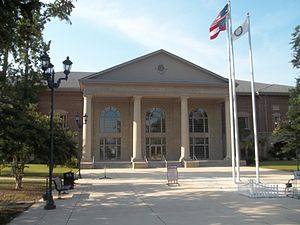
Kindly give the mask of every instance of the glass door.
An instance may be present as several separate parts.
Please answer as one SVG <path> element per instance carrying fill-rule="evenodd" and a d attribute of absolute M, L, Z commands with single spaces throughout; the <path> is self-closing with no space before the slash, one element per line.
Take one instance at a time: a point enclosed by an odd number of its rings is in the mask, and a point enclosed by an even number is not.
<path fill-rule="evenodd" d="M 162 160 L 162 149 L 161 145 L 151 145 L 150 148 L 150 160 Z"/>

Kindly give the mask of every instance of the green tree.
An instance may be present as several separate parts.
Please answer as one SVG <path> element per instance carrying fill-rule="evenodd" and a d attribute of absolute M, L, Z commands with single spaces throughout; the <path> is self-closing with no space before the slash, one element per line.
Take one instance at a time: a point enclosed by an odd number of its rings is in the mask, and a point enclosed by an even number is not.
<path fill-rule="evenodd" d="M 294 68 L 300 68 L 300 25 L 299 25 L 295 27 L 295 32 L 292 33 L 292 40 L 290 44 L 292 44 L 293 58 L 291 62 L 292 63 Z"/>
<path fill-rule="evenodd" d="M 295 88 L 291 89 L 290 92 L 289 104 L 290 104 L 289 110 L 287 114 L 287 119 L 280 122 L 278 127 L 274 130 L 273 135 L 275 139 L 275 145 L 270 153 L 275 157 L 282 158 L 292 158 L 296 156 L 296 150 L 299 144 L 298 140 L 300 136 L 300 76 L 296 80 L 296 84 Z M 295 27 L 295 32 L 292 33 L 292 40 L 290 44 L 292 45 L 293 58 L 291 62 L 294 68 L 300 68 L 300 25 Z"/>
<path fill-rule="evenodd" d="M 45 155 L 46 148 L 48 144 L 47 140 L 49 136 L 49 121 L 47 124 L 42 116 L 38 115 L 35 105 L 38 99 L 38 93 L 45 88 L 45 81 L 39 68 L 40 60 L 40 56 L 44 51 L 48 51 L 50 47 L 50 42 L 46 43 L 43 38 L 43 32 L 46 24 L 53 18 L 59 18 L 70 23 L 70 15 L 74 6 L 71 0 L 55 0 L 49 3 L 45 3 L 39 0 L 1 0 L 0 3 L 0 158 L 7 160 L 11 160 L 15 165 L 16 184 L 21 182 L 24 165 L 33 154 L 37 157 L 39 154 L 39 150 L 44 150 L 42 155 Z M 72 134 L 65 135 L 64 131 L 56 130 L 61 135 L 66 138 L 61 140 L 57 138 L 62 146 L 72 146 Z M 22 186 L 18 184 L 17 188 Z"/>
<path fill-rule="evenodd" d="M 50 139 L 49 130 L 49 117 L 41 114 L 36 110 L 36 105 L 30 104 L 27 109 L 27 110 L 20 112 L 17 106 L 13 107 L 7 107 L 1 114 L 0 126 L 7 126 L 7 134 L 0 133 L 0 138 L 1 142 L 0 149 L 1 154 L 0 159 L 7 162 L 11 162 L 12 170 L 16 180 L 16 187 L 17 189 L 22 187 L 22 180 L 24 173 L 25 164 L 33 161 L 37 161 L 40 163 L 48 163 L 48 156 Z M 77 149 L 76 151 L 75 133 L 70 130 L 62 128 L 59 116 L 55 116 L 54 139 L 54 164 L 65 164 L 70 161 L 72 157 L 76 157 Z"/>

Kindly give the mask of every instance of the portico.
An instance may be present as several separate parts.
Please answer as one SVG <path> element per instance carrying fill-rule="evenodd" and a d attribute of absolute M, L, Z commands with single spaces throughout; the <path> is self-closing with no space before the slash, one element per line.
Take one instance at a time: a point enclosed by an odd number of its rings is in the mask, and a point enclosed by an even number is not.
<path fill-rule="evenodd" d="M 108 162 L 125 161 L 130 162 L 153 161 L 161 161 L 165 160 L 172 161 L 195 160 L 222 160 L 230 157 L 230 135 L 229 114 L 228 81 L 224 78 L 163 50 L 158 51 L 101 72 L 93 74 L 80 80 L 80 86 L 84 96 L 83 113 L 87 115 L 87 121 L 83 126 L 83 155 L 82 162 L 83 166 L 90 167 L 98 162 Z"/>

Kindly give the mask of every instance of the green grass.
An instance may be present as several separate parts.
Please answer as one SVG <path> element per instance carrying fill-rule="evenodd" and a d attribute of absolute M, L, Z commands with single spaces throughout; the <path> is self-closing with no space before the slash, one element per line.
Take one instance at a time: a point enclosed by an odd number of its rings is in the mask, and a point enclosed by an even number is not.
<path fill-rule="evenodd" d="M 260 167 L 264 168 L 280 170 L 284 171 L 288 171 L 292 172 L 296 170 L 297 170 L 296 161 L 262 161 L 264 162 L 260 162 Z"/>
<path fill-rule="evenodd" d="M 24 177 L 39 178 L 41 178 L 48 177 L 49 173 L 49 168 L 47 165 L 43 164 L 26 164 L 26 167 L 24 171 Z M 73 172 L 75 173 L 79 170 L 76 168 L 71 168 L 64 166 L 55 166 L 53 170 L 53 176 L 61 176 L 63 173 L 72 171 Z M 1 177 L 5 177 L 10 176 L 11 171 L 11 167 L 8 166 L 10 165 L 8 165 L 1 169 Z"/>

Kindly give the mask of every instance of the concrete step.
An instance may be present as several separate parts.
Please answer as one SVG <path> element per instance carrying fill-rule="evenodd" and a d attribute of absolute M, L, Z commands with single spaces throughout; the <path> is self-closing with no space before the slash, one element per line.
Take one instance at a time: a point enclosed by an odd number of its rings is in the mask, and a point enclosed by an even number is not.
<path fill-rule="evenodd" d="M 167 165 L 165 161 L 138 161 L 134 162 L 134 166 L 131 161 L 99 161 L 94 163 L 94 165 L 91 163 L 81 163 L 82 169 L 89 168 L 102 169 L 106 167 L 107 168 L 132 168 L 132 166 L 137 169 L 140 168 L 163 168 L 167 166 L 187 167 L 210 167 L 227 166 L 231 166 L 231 160 L 187 160 L 189 161 L 185 161 L 185 165 L 183 162 L 175 161 L 167 161 Z M 245 160 L 241 160 L 240 163 L 241 166 L 245 166 L 246 164 Z"/>
<path fill-rule="evenodd" d="M 107 168 L 132 168 L 132 163 L 129 161 L 98 161 L 100 162 L 95 162 L 94 165 L 94 169 L 102 169 L 106 167 Z"/>
<path fill-rule="evenodd" d="M 173 166 L 182 167 L 182 163 L 178 161 L 166 161 L 168 162 L 162 161 L 148 161 L 148 168 L 163 168 L 167 166 Z"/>

